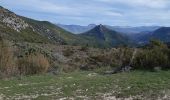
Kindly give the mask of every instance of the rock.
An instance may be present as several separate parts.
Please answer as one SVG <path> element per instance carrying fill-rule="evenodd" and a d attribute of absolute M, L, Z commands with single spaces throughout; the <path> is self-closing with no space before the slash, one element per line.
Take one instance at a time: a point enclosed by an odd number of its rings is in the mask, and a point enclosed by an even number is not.
<path fill-rule="evenodd" d="M 156 72 L 161 71 L 162 68 L 160 67 L 154 67 L 154 71 Z"/>
<path fill-rule="evenodd" d="M 88 65 L 86 64 L 82 64 L 81 66 L 80 64 L 80 69 L 83 70 L 88 70 Z"/>
<path fill-rule="evenodd" d="M 114 73 L 113 69 L 112 71 L 107 71 L 103 73 L 106 75 L 114 74 Z"/>
<path fill-rule="evenodd" d="M 20 32 L 22 30 L 28 28 L 26 27 L 30 27 L 24 20 L 15 14 L 3 8 L 1 8 L 0 11 L 1 15 L 0 13 L 0 22 L 3 22 L 5 24 L 9 27 L 17 31 L 18 32 Z"/>
<path fill-rule="evenodd" d="M 131 66 L 125 66 L 123 67 L 117 67 L 114 69 L 110 71 L 107 71 L 103 74 L 107 75 L 119 73 L 124 72 L 129 72 L 133 69 L 132 68 Z"/>
<path fill-rule="evenodd" d="M 126 66 L 122 68 L 122 72 L 131 72 L 129 71 L 133 68 L 130 66 Z"/>
<path fill-rule="evenodd" d="M 60 53 L 55 53 L 53 56 L 55 60 L 56 60 L 62 63 L 66 63 L 70 60 L 64 56 Z"/>
<path fill-rule="evenodd" d="M 96 73 L 89 73 L 88 75 L 89 77 L 96 76 L 98 74 Z"/>

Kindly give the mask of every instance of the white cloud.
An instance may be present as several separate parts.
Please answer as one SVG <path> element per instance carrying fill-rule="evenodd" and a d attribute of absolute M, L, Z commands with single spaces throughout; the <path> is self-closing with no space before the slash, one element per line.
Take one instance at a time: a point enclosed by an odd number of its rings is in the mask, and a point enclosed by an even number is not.
<path fill-rule="evenodd" d="M 90 3 L 86 5 L 84 4 L 76 3 L 78 4 L 71 4 L 69 5 L 63 4 L 58 1 L 53 0 L 49 1 L 45 0 L 12 0 L 14 1 L 8 0 L 5 0 L 5 2 L 9 4 L 6 4 L 12 7 L 15 6 L 17 7 L 17 10 L 23 10 L 35 12 L 50 13 L 62 15 L 68 16 L 70 16 L 68 15 L 77 17 L 80 16 L 91 16 L 95 15 L 110 16 L 121 16 L 121 14 L 117 12 L 112 11 L 111 13 L 110 9 L 112 8 L 108 7 L 102 6 L 95 4 L 90 4 Z"/>
<path fill-rule="evenodd" d="M 121 3 L 126 5 L 133 6 L 133 7 L 136 6 L 140 6 L 152 8 L 164 8 L 168 7 L 168 5 L 170 2 L 169 0 L 96 0 L 94 1 L 99 1 L 107 3 Z"/>
<path fill-rule="evenodd" d="M 106 15 L 116 17 L 117 16 L 118 17 L 122 17 L 124 15 L 122 14 L 117 12 L 107 11 L 103 13 L 105 14 L 104 15 L 108 16 Z"/>
<path fill-rule="evenodd" d="M 25 15 L 33 18 L 44 20 L 56 21 L 54 22 L 60 21 L 60 23 L 64 22 L 68 24 L 72 24 L 76 23 L 80 24 L 95 23 L 114 24 L 116 23 L 117 25 L 122 24 L 128 24 L 133 25 L 137 24 L 150 23 L 170 23 L 170 17 L 169 19 L 170 13 L 170 0 L 47 0 L 0 0 L 1 4 L 0 5 L 4 6 L 15 12 L 16 12 L 21 15 Z"/>

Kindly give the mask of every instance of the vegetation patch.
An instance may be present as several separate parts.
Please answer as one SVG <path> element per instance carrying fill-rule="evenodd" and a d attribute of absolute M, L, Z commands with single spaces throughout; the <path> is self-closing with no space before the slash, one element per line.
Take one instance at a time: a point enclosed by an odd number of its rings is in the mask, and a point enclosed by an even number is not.
<path fill-rule="evenodd" d="M 152 72 L 144 71 L 134 71 L 130 73 L 123 73 L 111 75 L 107 76 L 109 75 L 104 76 L 99 74 L 95 74 L 92 72 L 77 72 L 57 75 L 57 76 L 47 74 L 45 75 L 35 75 L 33 76 L 21 77 L 19 81 L 17 78 L 16 78 L 8 80 L 1 80 L 0 83 L 0 88 L 1 98 L 6 99 L 18 99 L 16 98 L 25 99 L 37 99 L 35 100 L 44 99 L 50 100 L 53 99 L 63 99 L 61 98 L 69 99 L 73 98 L 74 99 L 82 99 L 80 100 L 89 99 L 102 99 L 106 100 L 110 98 L 111 99 L 115 98 L 116 99 L 150 99 L 164 99 L 162 98 L 168 99 L 170 95 L 169 94 L 170 89 L 169 85 L 170 81 L 169 77 L 170 77 L 169 71 Z"/>

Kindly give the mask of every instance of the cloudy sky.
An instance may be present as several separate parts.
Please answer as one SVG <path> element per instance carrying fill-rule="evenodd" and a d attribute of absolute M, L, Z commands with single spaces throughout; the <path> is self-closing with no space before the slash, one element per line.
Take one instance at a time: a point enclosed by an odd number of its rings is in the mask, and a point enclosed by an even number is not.
<path fill-rule="evenodd" d="M 85 25 L 93 23 L 96 24 L 104 24 L 120 26 L 130 26 L 159 25 L 170 26 L 170 0 L 0 0 L 0 5 L 11 10 L 12 11 L 20 15 L 40 20 L 45 20 L 50 21 L 54 23 L 69 24 L 74 24 Z"/>

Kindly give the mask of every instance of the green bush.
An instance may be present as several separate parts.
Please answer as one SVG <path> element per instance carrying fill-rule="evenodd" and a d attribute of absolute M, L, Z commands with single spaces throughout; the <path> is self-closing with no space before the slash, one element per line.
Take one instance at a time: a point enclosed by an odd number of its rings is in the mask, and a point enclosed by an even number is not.
<path fill-rule="evenodd" d="M 140 50 L 136 56 L 135 61 L 134 59 L 133 65 L 135 69 L 144 69 L 148 70 L 146 69 L 152 70 L 156 67 L 161 67 L 159 68 L 165 69 L 169 68 L 170 64 L 169 62 L 170 58 L 169 60 L 169 54 L 168 56 L 169 51 L 166 45 L 159 41 L 153 40 L 155 41 L 151 41 L 150 46 L 149 48 Z"/>

